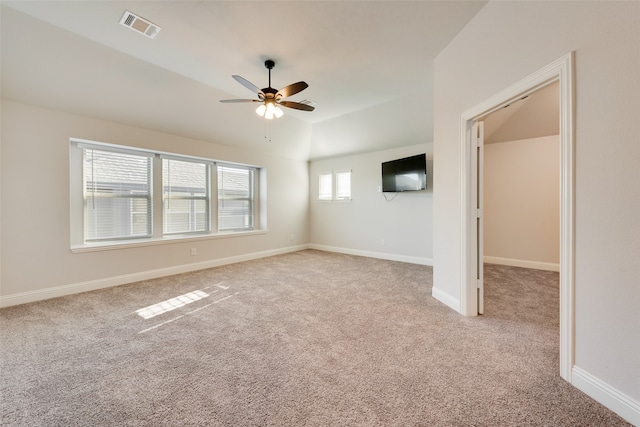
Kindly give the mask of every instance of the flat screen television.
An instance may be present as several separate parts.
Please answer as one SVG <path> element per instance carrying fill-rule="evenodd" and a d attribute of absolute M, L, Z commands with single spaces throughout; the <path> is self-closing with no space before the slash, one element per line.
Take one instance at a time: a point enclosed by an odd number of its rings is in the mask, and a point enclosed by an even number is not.
<path fill-rule="evenodd" d="M 415 191 L 426 190 L 427 183 L 426 164 L 426 154 L 422 154 L 390 161 L 382 163 L 382 192 L 392 192 Z"/>

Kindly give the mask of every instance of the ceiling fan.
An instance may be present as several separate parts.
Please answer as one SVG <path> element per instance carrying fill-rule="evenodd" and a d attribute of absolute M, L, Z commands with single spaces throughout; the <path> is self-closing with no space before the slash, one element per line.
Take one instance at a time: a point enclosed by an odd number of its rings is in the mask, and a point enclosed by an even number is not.
<path fill-rule="evenodd" d="M 259 99 L 234 99 L 222 100 L 219 102 L 226 103 L 258 102 L 262 103 L 256 110 L 257 114 L 267 119 L 277 118 L 283 116 L 283 111 L 278 107 L 282 106 L 305 111 L 313 111 L 314 107 L 309 105 L 297 102 L 284 100 L 286 98 L 296 94 L 307 88 L 308 84 L 302 81 L 289 85 L 279 90 L 271 88 L 271 70 L 275 65 L 274 60 L 265 60 L 265 66 L 269 71 L 269 87 L 261 89 L 239 75 L 232 75 L 234 79 L 257 95 Z"/>

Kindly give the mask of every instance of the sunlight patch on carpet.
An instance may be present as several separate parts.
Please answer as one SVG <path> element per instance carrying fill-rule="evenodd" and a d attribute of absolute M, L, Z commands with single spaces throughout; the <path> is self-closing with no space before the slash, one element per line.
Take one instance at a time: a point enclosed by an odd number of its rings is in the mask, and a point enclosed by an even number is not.
<path fill-rule="evenodd" d="M 211 303 L 205 305 L 201 307 L 195 309 L 190 312 L 178 316 L 174 318 L 158 324 L 143 330 L 138 333 L 140 334 L 145 333 L 171 323 L 184 317 L 195 313 L 206 308 L 223 301 L 228 299 L 238 294 L 239 292 L 221 298 Z"/>
<path fill-rule="evenodd" d="M 147 307 L 136 310 L 137 314 L 145 319 L 149 319 L 156 316 L 176 309 L 210 296 L 211 295 L 201 290 L 198 290 L 189 292 L 162 302 L 151 305 Z"/>

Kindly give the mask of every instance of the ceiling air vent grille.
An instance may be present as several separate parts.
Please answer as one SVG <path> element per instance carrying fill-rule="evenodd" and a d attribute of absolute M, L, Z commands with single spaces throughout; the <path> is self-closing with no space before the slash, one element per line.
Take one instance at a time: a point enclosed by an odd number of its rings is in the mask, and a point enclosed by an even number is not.
<path fill-rule="evenodd" d="M 316 102 L 307 98 L 306 98 L 298 102 L 301 104 L 303 104 L 315 107 L 317 104 Z"/>
<path fill-rule="evenodd" d="M 160 27 L 143 18 L 136 15 L 126 10 L 119 23 L 152 39 L 156 36 L 161 29 Z"/>

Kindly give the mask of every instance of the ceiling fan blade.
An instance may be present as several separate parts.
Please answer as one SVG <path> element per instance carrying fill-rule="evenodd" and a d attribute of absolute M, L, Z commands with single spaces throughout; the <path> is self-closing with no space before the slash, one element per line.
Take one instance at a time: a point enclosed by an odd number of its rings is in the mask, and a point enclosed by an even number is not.
<path fill-rule="evenodd" d="M 225 103 L 234 103 L 253 102 L 263 102 L 262 100 L 252 99 L 228 99 L 226 100 L 220 100 L 220 102 Z"/>
<path fill-rule="evenodd" d="M 264 97 L 264 94 L 262 90 L 247 80 L 242 77 L 238 75 L 232 75 L 233 78 L 238 82 L 259 96 Z"/>
<path fill-rule="evenodd" d="M 316 108 L 314 107 L 309 105 L 291 101 L 280 101 L 278 104 L 286 107 L 301 110 L 308 111 L 312 111 Z"/>
<path fill-rule="evenodd" d="M 305 81 L 299 81 L 301 82 L 294 83 L 283 88 L 278 91 L 276 95 L 276 99 L 282 98 L 286 98 L 300 92 L 305 89 L 309 86 Z"/>

